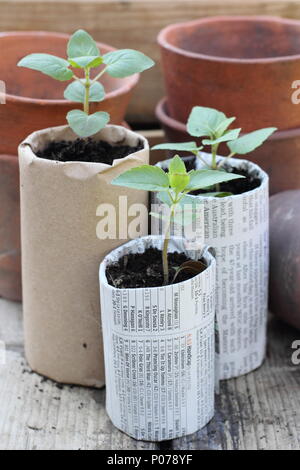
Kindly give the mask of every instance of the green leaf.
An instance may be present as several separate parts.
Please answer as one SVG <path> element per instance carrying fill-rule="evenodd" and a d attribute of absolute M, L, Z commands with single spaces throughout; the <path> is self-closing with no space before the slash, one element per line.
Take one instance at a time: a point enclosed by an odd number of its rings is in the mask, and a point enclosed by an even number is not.
<path fill-rule="evenodd" d="M 60 81 L 65 81 L 70 80 L 73 76 L 73 72 L 68 68 L 70 63 L 66 60 L 49 54 L 39 53 L 35 53 L 27 56 L 22 59 L 18 62 L 18 66 L 25 67 L 30 69 L 39 71 L 51 77 Z"/>
<path fill-rule="evenodd" d="M 169 170 L 168 168 L 170 174 L 176 173 L 180 173 L 185 174 L 187 173 L 185 165 L 183 160 L 177 155 L 175 156 L 174 156 L 170 162 L 169 166 Z"/>
<path fill-rule="evenodd" d="M 88 137 L 95 134 L 105 127 L 105 126 L 109 121 L 109 114 L 105 112 L 97 112 L 93 114 L 88 115 L 84 112 L 80 110 L 73 110 L 67 113 L 67 120 L 69 125 L 76 134 L 81 137 Z"/>
<path fill-rule="evenodd" d="M 192 110 L 188 119 L 187 126 L 187 130 L 190 135 L 198 137 L 204 136 L 208 136 L 213 137 L 221 123 L 227 119 L 225 114 L 212 108 L 205 107 L 199 106 L 195 106 Z"/>
<path fill-rule="evenodd" d="M 106 53 L 103 57 L 103 61 L 107 66 L 106 71 L 113 77 L 119 78 L 123 78 L 129 76 L 133 74 L 142 72 L 147 69 L 148 69 L 154 65 L 154 61 L 142 53 L 131 49 L 124 49 Z"/>
<path fill-rule="evenodd" d="M 120 175 L 112 181 L 112 184 L 137 189 L 149 191 L 167 191 L 169 188 L 169 180 L 167 174 L 160 168 L 155 166 L 147 165 L 142 165 L 142 166 L 131 169 L 127 171 Z"/>
<path fill-rule="evenodd" d="M 203 145 L 214 145 L 219 143 L 233 140 L 237 139 L 241 130 L 241 128 L 237 129 L 233 129 L 226 132 L 220 137 L 216 139 L 212 140 L 205 139 L 202 141 Z"/>
<path fill-rule="evenodd" d="M 218 125 L 216 129 L 216 136 L 219 137 L 223 135 L 223 134 L 230 125 L 236 118 L 237 117 L 230 117 L 232 118 L 227 118 Z"/>
<path fill-rule="evenodd" d="M 71 37 L 69 41 L 67 46 L 67 50 L 68 58 L 73 59 L 76 61 L 75 58 L 84 57 L 88 56 L 89 57 L 93 56 L 100 57 L 100 52 L 95 41 L 94 42 L 93 38 L 85 31 L 81 29 L 75 32 Z"/>
<path fill-rule="evenodd" d="M 177 194 L 184 191 L 188 184 L 189 184 L 190 178 L 189 174 L 185 173 L 169 173 L 169 182 L 172 189 L 174 189 Z"/>
<path fill-rule="evenodd" d="M 196 143 L 197 142 L 184 142 L 182 143 L 165 143 L 156 145 L 151 148 L 151 150 L 174 150 L 179 152 L 183 151 L 190 152 L 197 154 L 199 150 L 203 147 L 198 147 Z"/>
<path fill-rule="evenodd" d="M 64 95 L 65 99 L 75 102 L 79 102 L 84 103 L 85 91 L 84 80 L 80 82 L 79 81 L 75 81 L 69 84 L 65 90 Z M 95 83 L 91 85 L 90 90 L 89 102 L 98 102 L 104 99 L 105 93 L 103 85 L 99 82 L 95 82 Z"/>
<path fill-rule="evenodd" d="M 230 173 L 224 171 L 210 170 L 193 170 L 189 171 L 190 179 L 189 185 L 185 189 L 190 192 L 195 190 L 200 189 L 206 188 L 220 183 L 236 179 L 243 178 L 245 177 L 236 174 Z"/>
<path fill-rule="evenodd" d="M 85 56 L 81 57 L 69 58 L 68 60 L 71 65 L 76 68 L 82 68 L 86 67 L 90 68 L 97 67 L 103 63 L 103 61 L 101 57 L 97 56 Z"/>
<path fill-rule="evenodd" d="M 227 144 L 231 152 L 237 154 L 246 154 L 254 150 L 262 144 L 273 132 L 278 129 L 274 127 L 268 127 L 270 128 L 265 128 L 246 134 L 234 141 L 230 142 Z"/>

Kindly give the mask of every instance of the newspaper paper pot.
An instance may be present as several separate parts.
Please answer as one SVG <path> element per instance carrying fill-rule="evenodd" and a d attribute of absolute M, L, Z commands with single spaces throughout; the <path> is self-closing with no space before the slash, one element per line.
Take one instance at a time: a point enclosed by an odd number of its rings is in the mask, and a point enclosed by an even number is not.
<path fill-rule="evenodd" d="M 195 196 L 193 197 L 204 205 L 204 225 L 203 230 L 205 243 L 216 250 L 217 270 L 216 308 L 219 332 L 220 350 L 220 379 L 235 377 L 245 374 L 260 366 L 264 359 L 266 343 L 266 328 L 268 305 L 269 237 L 269 215 L 268 176 L 256 165 L 246 160 L 230 159 L 231 164 L 235 167 L 246 169 L 261 180 L 260 186 L 243 194 L 230 196 L 222 198 Z M 201 161 L 196 159 L 196 168 L 201 169 Z M 168 165 L 168 161 L 157 164 L 163 168 Z M 207 158 L 207 154 L 202 153 L 203 159 Z"/>
<path fill-rule="evenodd" d="M 96 234 L 98 219 L 96 211 L 99 204 L 108 203 L 114 205 L 117 215 L 119 210 L 119 195 L 127 196 L 128 207 L 137 202 L 147 205 L 148 199 L 147 193 L 110 186 L 110 181 L 125 170 L 149 162 L 149 149 L 147 141 L 139 135 L 119 126 L 108 126 L 92 138 L 120 144 L 136 145 L 139 140 L 143 142 L 145 148 L 122 159 L 115 160 L 112 166 L 100 163 L 72 162 L 59 162 L 39 158 L 34 154 L 51 140 L 74 140 L 78 137 L 66 126 L 44 129 L 32 134 L 19 146 L 21 209 L 23 301 L 26 357 L 32 369 L 59 382 L 101 387 L 104 383 L 104 364 L 102 350 L 102 340 L 99 327 L 100 319 L 99 290 L 97 278 L 99 264 L 105 255 L 121 243 L 119 238 L 100 240 Z M 143 234 L 147 233 L 147 216 L 141 225 Z M 120 218 L 128 217 L 126 213 L 120 211 Z"/>
<path fill-rule="evenodd" d="M 142 253 L 148 248 L 153 247 L 162 248 L 162 237 L 147 236 L 132 241 L 116 249 L 106 256 L 101 264 L 99 273 L 100 283 L 107 394 L 106 405 L 108 414 L 116 427 L 137 439 L 155 441 L 170 439 L 193 433 L 207 424 L 214 414 L 214 363 L 215 359 L 214 336 L 215 308 L 215 258 L 206 250 L 203 254 L 208 266 L 206 270 L 189 280 L 177 284 L 159 287 L 130 289 L 118 289 L 108 284 L 106 276 L 106 267 L 129 253 Z M 186 252 L 183 240 L 173 238 L 170 242 L 170 251 Z M 202 250 L 193 253 L 193 257 L 201 258 Z"/>
<path fill-rule="evenodd" d="M 66 82 L 59 82 L 44 74 L 37 73 L 36 71 L 18 67 L 17 63 L 23 57 L 34 52 L 49 53 L 61 57 L 65 57 L 67 44 L 71 36 L 61 33 L 34 31 L 24 31 L 19 32 L 0 32 L 0 53 L 1 79 L 6 85 L 5 106 L 0 106 L 0 152 L 15 155 L 20 142 L 37 129 L 47 128 L 51 126 L 65 125 L 67 112 L 75 108 L 81 109 L 80 103 L 74 103 L 63 99 L 63 92 L 66 86 Z M 139 76 L 137 74 L 130 77 L 119 79 L 106 75 L 101 79 L 106 91 L 105 99 L 99 103 L 91 103 L 91 112 L 100 111 L 107 111 L 110 115 L 110 123 L 119 125 L 123 122 L 132 91 L 138 82 Z M 112 46 L 101 43 L 96 43 L 103 54 L 104 53 L 115 50 Z M 95 69 L 95 74 L 99 71 Z"/>

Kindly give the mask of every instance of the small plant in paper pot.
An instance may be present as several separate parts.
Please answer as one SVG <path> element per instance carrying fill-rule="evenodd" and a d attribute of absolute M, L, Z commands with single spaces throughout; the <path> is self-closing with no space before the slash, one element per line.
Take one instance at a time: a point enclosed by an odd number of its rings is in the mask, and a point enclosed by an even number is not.
<path fill-rule="evenodd" d="M 235 157 L 249 154 L 263 143 L 277 129 L 274 127 L 264 128 L 243 135 L 240 128 L 232 128 L 235 117 L 227 117 L 224 113 L 214 109 L 197 106 L 192 109 L 187 124 L 187 129 L 190 135 L 202 139 L 200 145 L 193 141 L 173 144 L 164 143 L 153 148 L 188 152 L 192 155 L 182 158 L 190 170 L 207 170 L 232 175 L 240 175 L 241 178 L 215 183 L 210 188 L 194 190 L 190 195 L 196 208 L 200 203 L 204 208 L 204 222 L 194 210 L 196 222 L 204 227 L 204 242 L 215 249 L 217 264 L 217 283 L 216 296 L 218 325 L 220 334 L 220 378 L 225 379 L 248 373 L 261 365 L 265 356 L 268 284 L 269 202 L 269 177 L 261 168 L 250 161 Z M 220 145 L 227 146 L 228 152 L 226 157 L 219 157 L 218 152 Z M 167 171 L 169 161 L 157 163 L 162 170 Z M 203 146 L 210 146 L 210 153 L 203 152 Z"/>
<path fill-rule="evenodd" d="M 215 260 L 207 248 L 202 247 L 192 251 L 186 250 L 185 239 L 170 236 L 170 225 L 175 222 L 181 224 L 185 222 L 180 216 L 180 208 L 190 191 L 209 187 L 220 182 L 241 177 L 220 171 L 205 170 L 187 171 L 183 160 L 177 155 L 170 162 L 167 171 L 154 166 L 144 165 L 126 171 L 113 180 L 112 184 L 129 188 L 154 192 L 170 209 L 165 217 L 165 230 L 163 236 L 149 236 L 138 238 L 114 250 L 104 258 L 99 271 L 107 392 L 107 411 L 113 423 L 120 429 L 136 439 L 160 441 L 193 433 L 208 423 L 214 412 L 214 373 L 215 353 L 214 349 L 215 321 Z M 173 401 L 173 397 L 178 394 L 180 400 Z M 153 217 L 162 217 L 157 212 Z M 126 394 L 121 393 L 126 385 Z M 128 359 L 124 363 L 124 353 Z M 177 416 L 182 416 L 179 423 Z"/>
<path fill-rule="evenodd" d="M 187 126 L 187 131 L 191 136 L 199 138 L 203 137 L 202 145 L 197 145 L 195 141 L 179 143 L 165 143 L 154 146 L 152 150 L 164 149 L 184 152 L 188 152 L 196 156 L 204 166 L 204 168 L 209 168 L 213 170 L 219 170 L 232 171 L 230 164 L 230 160 L 237 155 L 244 155 L 250 153 L 263 144 L 270 135 L 276 131 L 275 127 L 264 128 L 240 136 L 241 128 L 230 128 L 236 118 L 232 117 L 228 118 L 224 113 L 215 109 L 199 106 L 195 106 L 192 110 L 188 119 Z M 218 157 L 218 149 L 221 143 L 226 143 L 228 148 L 228 155 L 224 158 Z M 211 150 L 211 154 L 205 154 L 201 151 L 204 146 L 209 146 Z M 223 191 L 225 195 L 229 195 L 229 191 Z M 220 188 L 217 184 L 216 189 Z"/>

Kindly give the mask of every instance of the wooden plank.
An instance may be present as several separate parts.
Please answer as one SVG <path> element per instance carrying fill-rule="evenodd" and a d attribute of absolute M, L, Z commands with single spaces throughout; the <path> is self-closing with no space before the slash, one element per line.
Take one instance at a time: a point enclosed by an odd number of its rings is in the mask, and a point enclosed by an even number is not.
<path fill-rule="evenodd" d="M 157 66 L 144 74 L 134 94 L 127 118 L 131 122 L 154 122 L 154 107 L 163 94 L 163 84 L 159 64 L 159 49 L 156 43 L 156 37 L 161 28 L 171 23 L 190 20 L 205 16 L 218 15 L 253 15 L 257 14 L 274 15 L 292 18 L 300 18 L 300 1 L 294 0 L 230 0 L 164 0 L 0 0 L 0 30 L 40 30 L 66 32 L 72 32 L 80 27 L 87 29 L 96 39 L 120 48 L 136 48 L 146 53 L 158 62 Z"/>
<path fill-rule="evenodd" d="M 23 356 L 22 347 L 22 330 L 21 305 L 0 299 L 0 340 L 5 341 L 7 348 L 7 363 L 0 366 L 0 449 L 90 450 L 101 449 L 113 450 L 124 449 L 132 450 L 207 449 L 215 450 L 228 449 L 253 450 L 294 449 L 300 450 L 300 367 L 291 364 L 292 342 L 300 337 L 300 332 L 286 326 L 274 318 L 270 318 L 267 359 L 260 369 L 237 379 L 223 381 L 216 402 L 216 411 L 214 419 L 204 429 L 190 436 L 160 444 L 137 442 L 114 428 L 105 412 L 105 390 L 97 390 L 80 387 L 61 386 L 30 371 Z"/>

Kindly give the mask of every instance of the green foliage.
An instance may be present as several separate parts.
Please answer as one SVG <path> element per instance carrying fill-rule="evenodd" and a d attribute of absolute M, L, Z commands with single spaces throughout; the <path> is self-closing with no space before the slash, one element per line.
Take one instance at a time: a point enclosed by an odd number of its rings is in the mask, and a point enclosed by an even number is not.
<path fill-rule="evenodd" d="M 178 206 L 187 203 L 188 193 L 197 189 L 203 189 L 219 183 L 239 178 L 242 176 L 222 171 L 202 170 L 192 170 L 188 172 L 182 159 L 177 154 L 170 162 L 167 172 L 156 166 L 146 165 L 130 169 L 117 177 L 112 181 L 112 185 L 124 186 L 136 189 L 157 192 L 160 200 L 169 206 L 170 209 L 168 217 L 153 213 L 151 215 L 155 217 L 161 217 L 167 219 L 167 228 L 164 237 L 164 243 L 162 259 L 165 285 L 169 281 L 168 257 L 168 244 L 170 237 L 170 228 L 172 221 L 184 225 L 184 219 L 181 215 L 177 217 L 176 210 Z"/>
<path fill-rule="evenodd" d="M 80 137 L 84 138 L 97 133 L 109 122 L 109 114 L 105 112 L 96 112 L 93 114 L 87 114 L 83 111 L 79 110 L 73 110 L 67 113 L 67 120 L 70 126 L 76 134 Z"/>
<path fill-rule="evenodd" d="M 220 143 L 226 142 L 230 152 L 227 157 L 227 159 L 231 158 L 234 154 L 239 154 L 243 155 L 253 151 L 265 141 L 276 129 L 275 127 L 266 128 L 255 131 L 240 137 L 241 128 L 229 129 L 229 126 L 233 123 L 236 118 L 232 117 L 228 118 L 223 112 L 211 108 L 199 106 L 195 106 L 192 110 L 188 119 L 187 126 L 187 131 L 191 136 L 200 137 L 206 137 L 202 140 L 202 144 L 199 148 L 195 142 L 180 143 L 176 144 L 172 143 L 167 143 L 154 146 L 151 150 L 164 149 L 191 152 L 196 155 L 201 159 L 200 150 L 207 145 L 211 147 L 211 162 L 209 166 L 213 170 L 217 170 L 222 164 L 222 162 L 217 163 L 217 154 Z"/>
<path fill-rule="evenodd" d="M 39 71 L 57 80 L 61 81 L 65 81 L 70 80 L 73 76 L 73 72 L 68 68 L 70 64 L 67 60 L 48 54 L 38 53 L 40 54 L 31 54 L 25 57 L 19 61 L 18 66 L 29 68 L 33 70 Z"/>
<path fill-rule="evenodd" d="M 103 57 L 103 62 L 107 65 L 106 69 L 109 74 L 113 77 L 119 78 L 123 78 L 129 76 L 133 74 L 142 72 L 152 67 L 154 63 L 151 59 L 142 53 L 135 50 L 127 49 L 122 50 L 114 51 L 106 53 Z"/>
<path fill-rule="evenodd" d="M 255 131 L 244 135 L 233 141 L 228 143 L 228 146 L 232 153 L 237 154 L 246 154 L 253 151 L 263 143 L 276 129 L 275 127 L 269 127 L 271 128 L 266 128 Z"/>
<path fill-rule="evenodd" d="M 105 96 L 105 92 L 102 84 L 98 81 L 103 74 L 107 73 L 113 77 L 122 78 L 141 72 L 153 66 L 154 62 L 145 55 L 137 51 L 129 49 L 114 51 L 102 55 L 94 39 L 85 31 L 80 29 L 73 34 L 68 43 L 67 48 L 67 59 L 62 58 L 47 54 L 30 54 L 19 61 L 18 66 L 25 67 L 39 71 L 59 81 L 63 81 L 74 80 L 66 88 L 64 92 L 64 97 L 69 100 L 74 102 L 83 103 L 83 111 L 77 110 L 70 111 L 67 116 L 67 121 L 75 133 L 81 137 L 88 137 L 100 131 L 109 121 L 109 114 L 102 112 L 97 112 L 91 115 L 89 112 L 89 102 L 101 102 Z M 102 65 L 101 69 L 95 77 L 91 79 L 91 69 L 98 67 Z M 83 72 L 83 77 L 79 78 L 72 69 L 81 69 Z"/>

